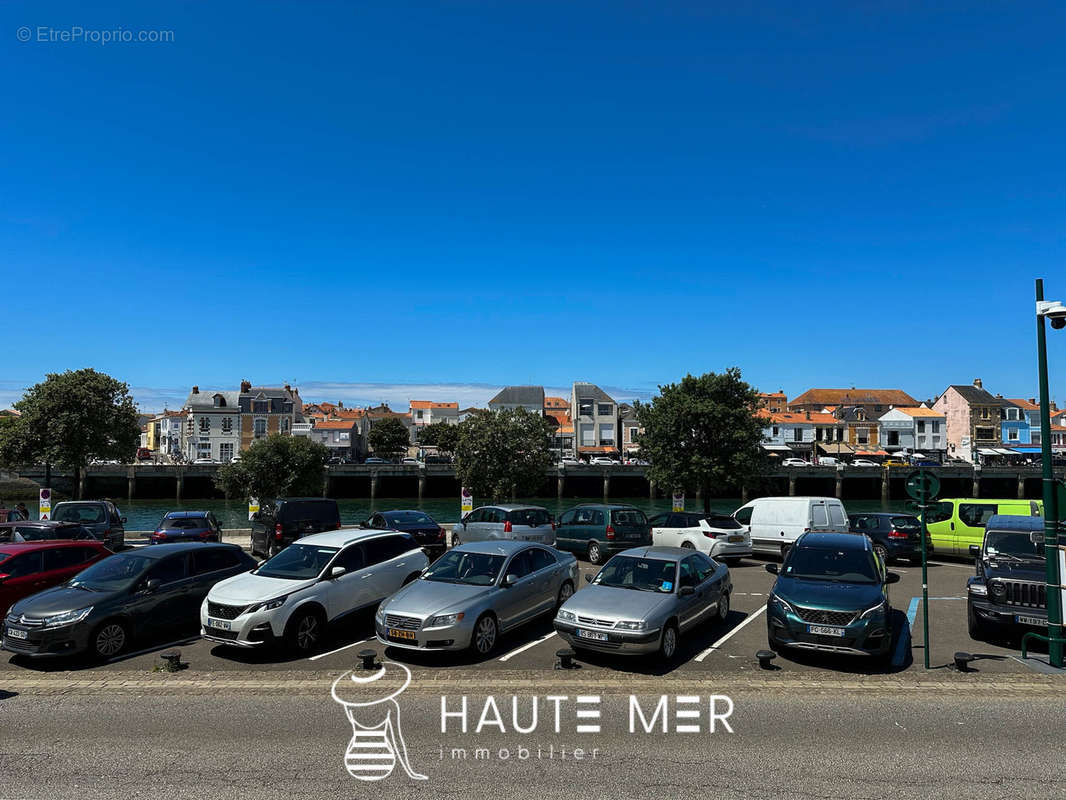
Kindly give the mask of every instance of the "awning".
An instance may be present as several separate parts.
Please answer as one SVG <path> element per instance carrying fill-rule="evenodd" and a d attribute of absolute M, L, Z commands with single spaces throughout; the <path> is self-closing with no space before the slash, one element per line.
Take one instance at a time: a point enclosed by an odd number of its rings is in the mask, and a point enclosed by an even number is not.
<path fill-rule="evenodd" d="M 818 447 L 822 454 L 829 455 L 849 455 L 854 453 L 854 448 L 849 444 L 842 442 L 836 442 L 832 443 L 818 443 Z"/>
<path fill-rule="evenodd" d="M 1021 454 L 1027 454 L 1040 453 L 1042 447 L 1036 446 L 1034 447 L 1016 447 L 1012 448 L 1013 452 Z"/>
<path fill-rule="evenodd" d="M 768 451 L 787 452 L 792 452 L 792 449 L 786 445 L 774 444 L 762 444 L 762 448 Z"/>
<path fill-rule="evenodd" d="M 855 455 L 860 456 L 887 456 L 890 454 L 883 450 L 870 451 L 860 450 L 855 452 Z"/>
<path fill-rule="evenodd" d="M 618 452 L 617 448 L 610 446 L 580 446 L 576 449 L 581 453 L 616 453 Z"/>
<path fill-rule="evenodd" d="M 1019 454 L 1019 453 L 1013 450 L 1009 449 L 1001 448 L 997 448 L 996 451 L 999 455 L 1007 455 L 1007 456 Z"/>
<path fill-rule="evenodd" d="M 998 455 L 999 454 L 997 450 L 990 448 L 980 448 L 976 451 L 979 455 L 990 456 Z"/>

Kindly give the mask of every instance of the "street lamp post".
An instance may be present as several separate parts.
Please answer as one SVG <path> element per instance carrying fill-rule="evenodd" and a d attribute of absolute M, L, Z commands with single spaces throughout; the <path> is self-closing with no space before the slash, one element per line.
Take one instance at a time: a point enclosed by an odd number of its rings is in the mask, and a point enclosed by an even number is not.
<path fill-rule="evenodd" d="M 1063 309 L 1061 303 L 1045 303 L 1042 279 L 1036 279 L 1036 312 L 1039 380 L 1043 499 L 1048 621 L 1048 649 L 1050 666 L 1063 668 L 1063 626 L 1061 598 L 1062 592 L 1059 564 L 1058 517 L 1056 490 L 1053 469 L 1050 422 L 1050 399 L 1047 358 L 1045 318 L 1052 315 L 1053 327 L 1060 328 L 1063 315 L 1049 313 Z"/>

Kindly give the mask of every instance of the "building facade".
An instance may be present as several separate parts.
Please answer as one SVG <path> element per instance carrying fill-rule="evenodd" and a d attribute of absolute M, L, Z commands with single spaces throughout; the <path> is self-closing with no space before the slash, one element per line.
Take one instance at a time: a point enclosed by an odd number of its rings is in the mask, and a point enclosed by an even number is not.
<path fill-rule="evenodd" d="M 794 412 L 820 412 L 830 407 L 837 408 L 844 407 L 859 408 L 863 410 L 865 418 L 875 420 L 892 407 L 917 407 L 920 403 L 904 391 L 895 389 L 811 389 L 794 398 L 788 403 L 787 410 Z"/>
<path fill-rule="evenodd" d="M 977 450 L 1002 448 L 1001 413 L 1004 401 L 983 389 L 982 381 L 978 377 L 972 385 L 949 385 L 932 406 L 933 410 L 943 415 L 946 421 L 946 446 L 948 455 L 973 463 Z"/>
<path fill-rule="evenodd" d="M 572 385 L 571 406 L 571 416 L 574 426 L 575 445 L 577 455 L 590 456 L 619 453 L 619 447 L 617 436 L 619 427 L 618 404 L 598 386 L 585 382 L 576 382 Z"/>
<path fill-rule="evenodd" d="M 227 464 L 241 449 L 241 422 L 240 393 L 231 391 L 201 392 L 198 386 L 193 386 L 183 408 L 185 422 L 182 442 L 185 457 L 190 461 L 204 459 Z"/>
<path fill-rule="evenodd" d="M 298 390 L 286 385 L 282 387 L 254 387 L 247 381 L 242 381 L 239 396 L 240 420 L 240 450 L 247 450 L 253 442 L 272 434 L 291 435 L 294 423 L 303 422 L 303 404 L 300 399 Z"/>
<path fill-rule="evenodd" d="M 545 407 L 545 395 L 543 386 L 509 386 L 502 389 L 489 401 L 488 406 L 489 410 L 494 411 L 508 410 L 521 407 L 533 413 L 543 414 Z"/>
<path fill-rule="evenodd" d="M 457 401 L 453 403 L 411 400 L 409 411 L 412 424 L 417 432 L 429 425 L 437 423 L 458 424 L 459 420 L 459 407 Z"/>

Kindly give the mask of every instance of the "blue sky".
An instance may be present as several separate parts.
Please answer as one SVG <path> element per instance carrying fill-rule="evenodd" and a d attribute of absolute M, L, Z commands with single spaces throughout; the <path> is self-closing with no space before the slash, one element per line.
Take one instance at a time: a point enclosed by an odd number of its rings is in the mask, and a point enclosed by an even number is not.
<path fill-rule="evenodd" d="M 450 2 L 390 3 L 241 3 L 99 4 L 6 2 L 0 6 L 4 113 L 0 124 L 0 259 L 10 302 L 48 310 L 6 325 L 0 403 L 54 370 L 92 365 L 128 381 L 146 408 L 185 394 L 191 385 L 233 387 L 242 379 L 323 387 L 320 399 L 374 399 L 396 383 L 445 394 L 529 381 L 557 387 L 585 379 L 637 395 L 684 375 L 738 365 L 756 386 L 795 395 L 811 386 L 901 387 L 920 399 L 975 377 L 1006 397 L 1035 395 L 1033 277 L 1046 277 L 1049 297 L 1066 299 L 1064 5 L 1051 3 L 818 3 Z M 173 31 L 170 43 L 38 41 L 72 29 Z M 1066 376 L 1066 333 L 1050 336 L 1052 375 Z"/>

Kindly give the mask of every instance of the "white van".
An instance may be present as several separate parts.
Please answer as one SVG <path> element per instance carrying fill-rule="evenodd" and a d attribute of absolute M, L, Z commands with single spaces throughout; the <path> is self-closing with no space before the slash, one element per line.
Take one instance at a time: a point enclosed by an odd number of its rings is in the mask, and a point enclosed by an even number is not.
<path fill-rule="evenodd" d="M 743 506 L 733 514 L 734 518 L 749 530 L 753 552 L 783 555 L 799 536 L 808 531 L 824 533 L 847 533 L 849 529 L 847 514 L 841 500 L 829 497 L 766 497 L 756 499 Z"/>

